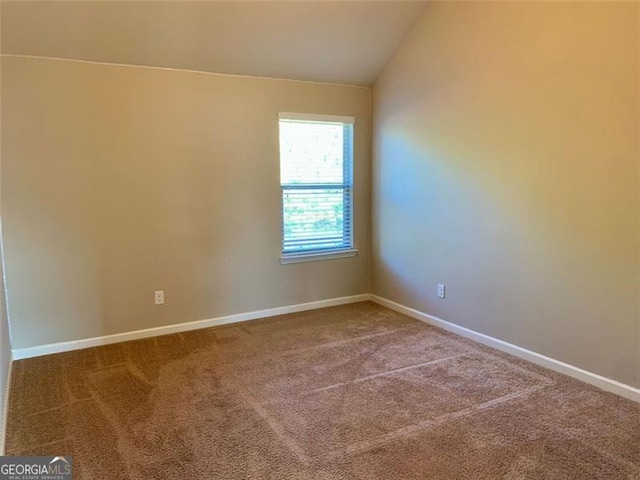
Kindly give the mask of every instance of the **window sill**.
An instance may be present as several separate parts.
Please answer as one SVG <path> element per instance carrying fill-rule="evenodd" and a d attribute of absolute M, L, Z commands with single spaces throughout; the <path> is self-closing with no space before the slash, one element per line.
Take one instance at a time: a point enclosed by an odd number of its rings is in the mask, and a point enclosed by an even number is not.
<path fill-rule="evenodd" d="M 299 263 L 315 261 L 327 260 L 354 257 L 358 255 L 358 249 L 348 249 L 346 250 L 338 250 L 323 252 L 319 252 L 304 254 L 296 254 L 284 255 L 280 257 L 280 263 L 284 265 L 285 264 Z"/>

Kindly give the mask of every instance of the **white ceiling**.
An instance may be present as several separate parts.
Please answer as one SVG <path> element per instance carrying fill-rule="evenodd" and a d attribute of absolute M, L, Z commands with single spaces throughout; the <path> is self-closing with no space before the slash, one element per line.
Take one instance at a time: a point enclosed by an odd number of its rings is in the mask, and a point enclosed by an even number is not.
<path fill-rule="evenodd" d="M 295 79 L 358 85 L 371 85 L 385 64 L 424 9 L 425 1 L 293 1 L 286 2 L 264 1 L 253 2 L 153 1 L 142 2 L 98 1 L 2 1 L 2 53 L 66 58 L 138 65 L 156 66 L 235 74 Z"/>

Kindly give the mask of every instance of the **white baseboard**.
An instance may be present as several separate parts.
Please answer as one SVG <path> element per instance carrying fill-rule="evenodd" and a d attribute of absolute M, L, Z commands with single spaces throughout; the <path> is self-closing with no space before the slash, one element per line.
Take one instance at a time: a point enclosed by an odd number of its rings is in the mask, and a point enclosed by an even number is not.
<path fill-rule="evenodd" d="M 51 354 L 99 346 L 128 341 L 212 327 L 236 323 L 273 316 L 365 301 L 370 299 L 369 293 L 351 296 L 334 298 L 306 303 L 267 309 L 202 320 L 116 334 L 71 341 L 56 343 L 24 348 L 13 349 L 13 358 L 17 360 Z"/>
<path fill-rule="evenodd" d="M 12 350 L 13 360 L 21 359 L 93 347 L 210 327 L 236 323 L 279 315 L 370 300 L 411 317 L 531 362 L 554 371 L 567 375 L 607 391 L 640 403 L 640 389 L 616 381 L 563 362 L 455 324 L 372 294 L 355 295 L 237 314 L 221 317 L 98 337 L 18 349 Z M 8 389 L 3 394 L 8 395 Z"/>
<path fill-rule="evenodd" d="M 2 393 L 4 401 L 2 407 L 2 412 L 0 412 L 2 424 L 0 427 L 0 455 L 5 455 L 6 437 L 6 427 L 8 423 L 8 406 L 12 372 L 13 358 L 12 352 L 10 355 L 8 368 L 6 380 L 5 385 L 3 385 L 3 391 Z"/>
<path fill-rule="evenodd" d="M 582 369 L 577 367 L 492 337 L 452 323 L 375 295 L 371 295 L 370 300 L 398 312 L 488 346 L 549 369 L 569 376 L 595 386 L 601 389 L 640 403 L 640 389 L 622 383 Z"/>

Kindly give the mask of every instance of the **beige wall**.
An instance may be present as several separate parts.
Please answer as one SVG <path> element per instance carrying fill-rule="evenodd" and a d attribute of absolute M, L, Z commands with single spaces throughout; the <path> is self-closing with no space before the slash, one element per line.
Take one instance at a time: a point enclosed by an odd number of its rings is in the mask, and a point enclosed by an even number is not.
<path fill-rule="evenodd" d="M 2 91 L 3 218 L 5 234 L 6 270 L 14 348 L 92 337 L 367 292 L 369 288 L 369 90 L 361 88 L 62 61 L 4 57 Z M 355 239 L 361 255 L 354 258 L 280 266 L 280 204 L 277 111 L 355 115 Z M 157 308 L 153 303 L 153 290 L 165 289 L 166 304 Z"/>
<path fill-rule="evenodd" d="M 640 348 L 640 213 L 639 86 L 640 4 L 609 2 L 495 2 L 433 2 L 385 69 L 374 88 L 372 256 L 373 292 L 458 324 L 638 387 Z M 447 284 L 447 300 L 436 299 L 436 283 Z"/>
<path fill-rule="evenodd" d="M 5 398 L 6 398 L 11 359 L 11 347 L 9 327 L 5 298 L 3 267 L 2 236 L 2 217 L 0 213 L 0 455 L 4 454 L 5 430 L 4 411 L 5 413 Z M 0 180 L 1 178 L 2 166 L 1 155 L 0 156 Z M 2 81 L 1 68 L 0 64 L 0 94 Z M 2 129 L 1 115 L 0 117 L 0 133 Z M 1 108 L 1 94 L 0 96 L 0 110 Z M 1 137 L 0 139 L 0 152 L 1 150 Z"/>

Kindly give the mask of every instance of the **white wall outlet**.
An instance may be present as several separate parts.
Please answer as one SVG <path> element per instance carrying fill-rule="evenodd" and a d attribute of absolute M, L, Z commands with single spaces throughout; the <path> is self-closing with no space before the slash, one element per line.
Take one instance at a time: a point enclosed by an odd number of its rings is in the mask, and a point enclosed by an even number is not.
<path fill-rule="evenodd" d="M 164 303 L 164 290 L 158 290 L 160 291 L 155 291 L 154 294 L 155 305 L 163 305 Z"/>
<path fill-rule="evenodd" d="M 445 292 L 446 288 L 444 284 L 437 284 L 437 297 L 443 299 L 445 298 Z"/>

